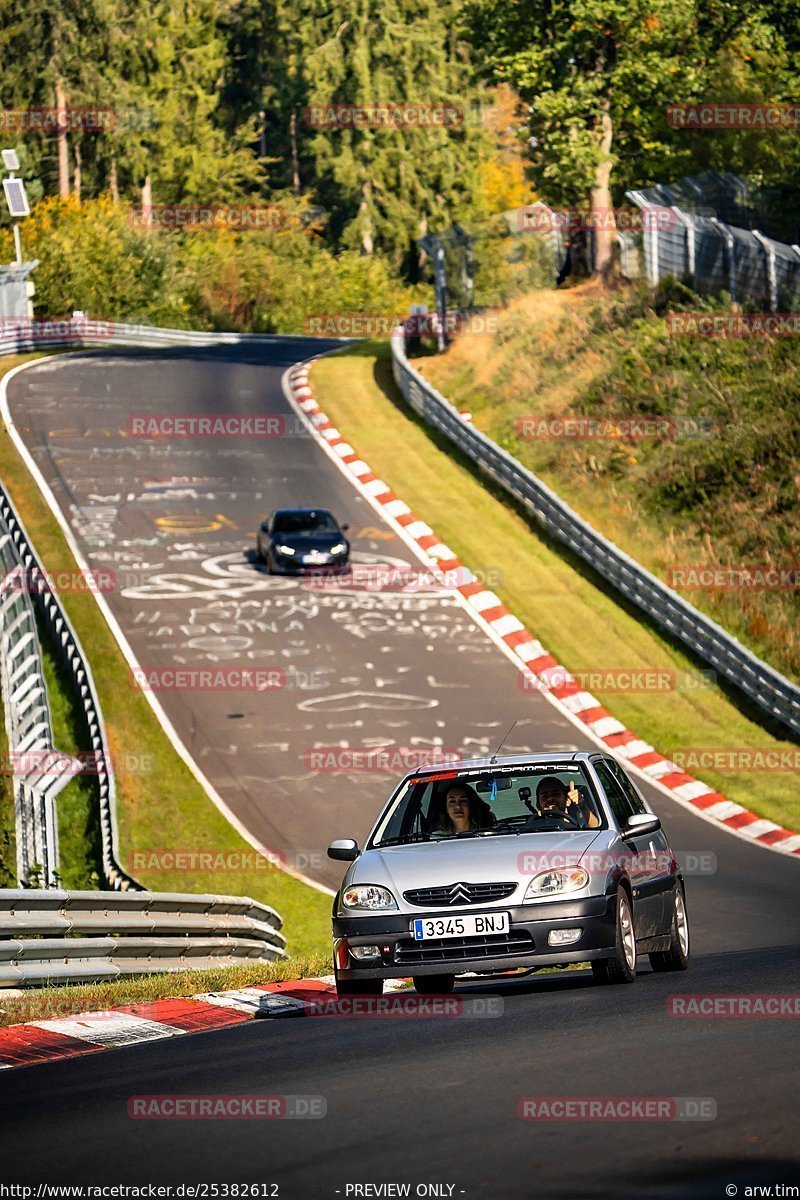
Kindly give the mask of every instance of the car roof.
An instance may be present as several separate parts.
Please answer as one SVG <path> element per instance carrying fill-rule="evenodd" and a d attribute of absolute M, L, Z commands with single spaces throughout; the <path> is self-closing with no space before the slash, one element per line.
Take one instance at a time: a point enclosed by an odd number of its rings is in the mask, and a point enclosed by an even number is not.
<path fill-rule="evenodd" d="M 530 767 L 539 765 L 544 766 L 568 763 L 584 763 L 599 755 L 600 751 L 569 751 L 561 753 L 534 753 L 505 756 L 488 756 L 465 760 L 447 761 L 424 767 L 408 772 L 405 779 L 421 779 L 425 777 L 451 771 L 458 773 L 484 770 L 509 769 L 513 767 Z"/>
<path fill-rule="evenodd" d="M 323 513 L 332 517 L 332 514 L 329 509 L 321 507 L 296 507 L 294 508 L 283 508 L 274 510 L 272 516 L 287 515 L 293 515 L 316 514 Z"/>

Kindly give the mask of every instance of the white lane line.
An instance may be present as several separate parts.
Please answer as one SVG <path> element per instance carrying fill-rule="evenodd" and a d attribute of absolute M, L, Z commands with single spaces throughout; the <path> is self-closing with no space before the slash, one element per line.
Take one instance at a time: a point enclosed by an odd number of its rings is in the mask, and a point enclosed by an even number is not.
<path fill-rule="evenodd" d="M 38 367 L 42 359 L 18 365 L 0 379 L 0 412 L 14 444 L 59 526 L 80 570 L 89 578 L 91 569 L 69 523 L 63 513 L 53 492 L 19 433 L 10 414 L 8 395 L 8 385 L 20 372 Z M 231 809 L 198 766 L 160 703 L 156 689 L 145 689 L 142 694 L 150 705 L 170 744 L 209 798 L 229 823 L 253 849 L 267 858 L 271 853 L 247 828 Z M 122 628 L 101 591 L 97 588 L 92 593 L 132 672 L 141 672 L 142 668 Z M 334 890 L 291 868 L 280 866 L 281 870 L 323 894 L 334 896 Z M 73 361 L 81 355 L 61 355 L 55 361 L 58 367 Z"/>

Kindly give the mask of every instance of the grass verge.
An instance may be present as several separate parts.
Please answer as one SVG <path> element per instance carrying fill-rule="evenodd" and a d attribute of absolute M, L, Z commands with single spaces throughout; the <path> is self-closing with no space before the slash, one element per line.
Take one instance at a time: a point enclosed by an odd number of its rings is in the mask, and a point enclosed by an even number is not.
<path fill-rule="evenodd" d="M 393 381 L 388 343 L 364 343 L 320 360 L 313 368 L 313 383 L 320 406 L 377 474 L 411 506 L 476 573 L 484 573 L 501 599 L 568 669 L 585 674 L 618 670 L 670 672 L 674 683 L 697 681 L 698 664 L 621 604 L 580 564 L 538 534 L 501 494 L 484 485 L 472 467 L 406 409 Z M 770 735 L 715 687 L 705 685 L 689 690 L 625 691 L 594 686 L 590 688 L 618 719 L 668 756 L 700 750 L 794 752 L 795 747 Z M 760 770 L 702 769 L 696 766 L 690 771 L 735 801 L 765 817 L 795 829 L 800 828 L 800 801 L 791 773 Z M 523 715 L 527 699 L 521 691 L 519 707 Z"/>
<path fill-rule="evenodd" d="M 147 766 L 117 773 L 117 800 L 121 861 L 147 887 L 160 891 L 248 895 L 275 908 L 283 918 L 288 952 L 295 956 L 330 953 L 330 898 L 274 867 L 250 873 L 239 870 L 182 871 L 132 870 L 134 852 L 161 849 L 215 854 L 220 862 L 229 851 L 243 862 L 251 849 L 231 826 L 174 751 L 143 694 L 130 688 L 127 664 L 91 593 L 71 592 L 60 597 L 91 665 L 107 729 L 113 762 L 137 761 Z M 0 433 L 0 475 L 46 569 L 78 571 L 62 533 L 3 427 Z M 33 357 L 0 359 L 0 375 Z M 80 813 L 73 833 L 80 838 Z M 48 682 L 58 688 L 55 672 Z M 57 710 L 69 702 L 65 699 L 57 702 Z"/>
<path fill-rule="evenodd" d="M 800 524 L 800 354 L 794 337 L 710 337 L 675 333 L 669 313 L 684 321 L 691 312 L 726 313 L 725 302 L 699 296 L 668 280 L 656 292 L 637 286 L 606 294 L 594 281 L 566 291 L 529 293 L 502 310 L 499 333 L 460 336 L 445 355 L 425 358 L 418 367 L 455 406 L 471 409 L 475 425 L 546 482 L 589 523 L 738 638 L 745 646 L 795 681 L 800 680 L 800 594 L 795 587 L 691 586 L 694 568 L 797 567 Z M 566 416 L 604 420 L 616 436 L 566 438 L 551 431 L 551 418 Z M 625 421 L 658 417 L 667 431 L 657 436 L 626 436 Z"/>
<path fill-rule="evenodd" d="M 0 773 L 0 888 L 13 888 L 17 886 L 15 819 L 13 780 L 11 773 L 6 769 Z M 8 743 L 4 720 L 0 720 L 0 755 L 4 764 L 9 762 Z"/>
<path fill-rule="evenodd" d="M 70 781 L 56 799 L 59 853 L 59 871 L 61 886 L 68 889 L 97 889 L 102 887 L 102 846 L 99 817 L 99 791 L 97 775 L 79 774 Z M 43 621 L 37 620 L 52 725 L 54 745 L 61 751 L 75 755 L 84 749 L 85 725 L 65 666 Z"/>
<path fill-rule="evenodd" d="M 281 980 L 316 977 L 329 974 L 331 969 L 328 953 L 296 956 L 290 960 L 272 963 L 250 963 L 231 967 L 132 977 L 107 982 L 57 987 L 48 987 L 27 991 L 22 995 L 5 995 L 0 990 L 0 1027 L 38 1020 L 62 1017 L 124 1005 L 139 1004 L 171 997 L 185 997 L 213 991 L 230 990 Z"/>

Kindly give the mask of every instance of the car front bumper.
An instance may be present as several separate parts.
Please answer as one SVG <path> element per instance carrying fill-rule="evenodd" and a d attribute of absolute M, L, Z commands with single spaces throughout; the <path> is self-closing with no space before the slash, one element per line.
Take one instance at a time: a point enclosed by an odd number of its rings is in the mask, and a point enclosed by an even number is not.
<path fill-rule="evenodd" d="M 327 562 L 321 562 L 305 563 L 296 561 L 295 559 L 272 555 L 270 560 L 273 573 L 286 575 L 327 574 L 339 574 L 349 569 L 349 556 L 338 556 Z"/>
<path fill-rule="evenodd" d="M 512 907 L 461 909 L 456 912 L 428 909 L 412 913 L 388 913 L 371 916 L 333 917 L 334 956 L 339 977 L 343 980 L 404 978 L 413 975 L 506 971 L 609 957 L 614 952 L 616 943 L 616 896 L 612 894 L 575 900 L 551 901 Z M 498 936 L 415 942 L 409 929 L 414 917 L 476 914 L 493 911 L 509 912 L 510 932 Z M 579 941 L 562 947 L 548 945 L 548 936 L 553 929 L 582 929 Z M 349 948 L 364 945 L 379 946 L 381 958 L 364 961 L 355 960 Z"/>

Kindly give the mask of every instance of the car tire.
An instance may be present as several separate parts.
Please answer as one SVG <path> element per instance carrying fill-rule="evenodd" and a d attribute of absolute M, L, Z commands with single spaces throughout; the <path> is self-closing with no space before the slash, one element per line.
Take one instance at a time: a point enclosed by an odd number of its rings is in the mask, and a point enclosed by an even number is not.
<path fill-rule="evenodd" d="M 452 992 L 455 982 L 455 976 L 450 974 L 435 974 L 437 975 L 412 976 L 414 987 L 417 993 L 426 995 L 435 994 L 447 994 Z"/>
<path fill-rule="evenodd" d="M 653 970 L 657 972 L 686 970 L 689 966 L 690 948 L 689 926 L 683 885 L 679 882 L 675 888 L 673 899 L 672 919 L 670 929 L 671 942 L 668 950 L 650 953 L 649 958 Z"/>
<path fill-rule="evenodd" d="M 592 961 L 592 971 L 596 981 L 603 984 L 620 984 L 633 982 L 636 977 L 636 948 L 632 904 L 627 892 L 621 887 L 617 893 L 616 934 L 615 952 L 612 957 Z"/>

